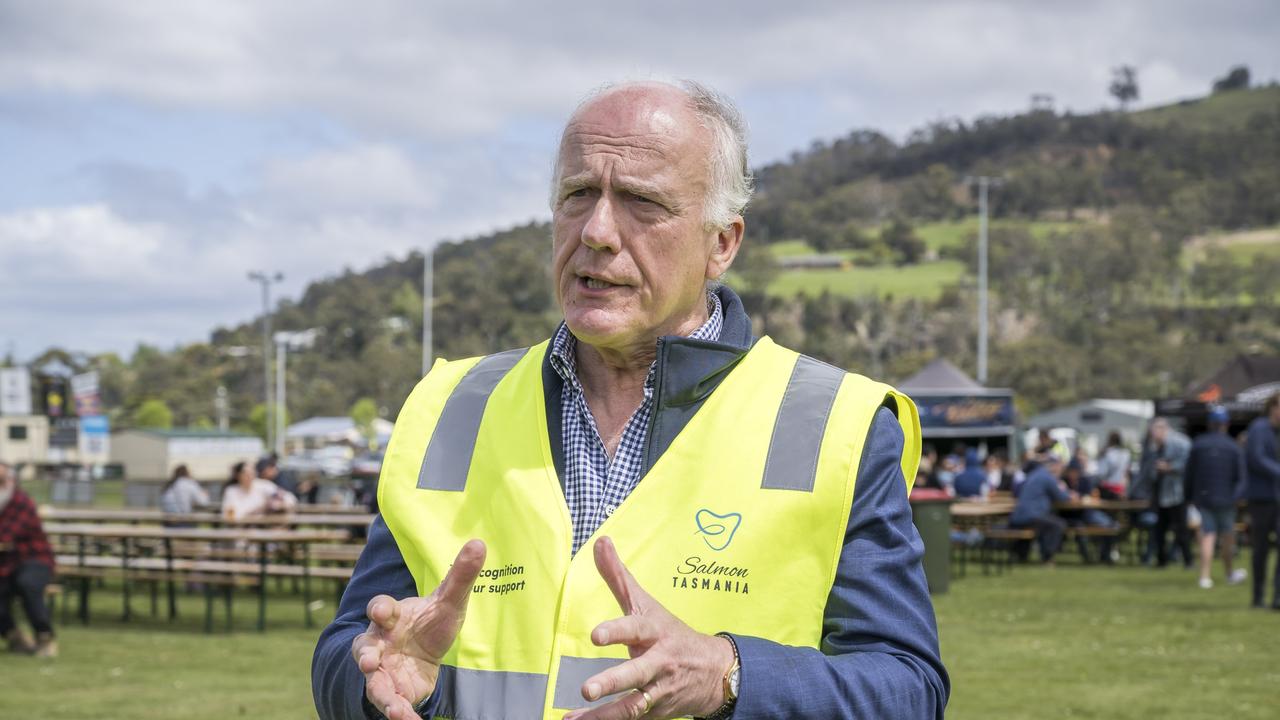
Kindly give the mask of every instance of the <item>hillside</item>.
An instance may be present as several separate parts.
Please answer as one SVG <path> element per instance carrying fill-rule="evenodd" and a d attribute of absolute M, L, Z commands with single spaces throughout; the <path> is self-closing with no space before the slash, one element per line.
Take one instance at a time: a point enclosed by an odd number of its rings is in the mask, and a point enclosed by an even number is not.
<path fill-rule="evenodd" d="M 1240 349 L 1280 349 L 1275 317 L 1280 260 L 1276 230 L 1280 218 L 1280 89 L 1266 86 L 1129 114 L 1066 115 L 1045 111 L 930 124 L 900 144 L 875 131 L 859 130 L 758 170 L 759 194 L 748 212 L 748 242 L 728 281 L 741 292 L 762 334 L 838 365 L 897 380 L 939 354 L 972 370 L 974 338 L 975 201 L 965 177 L 980 174 L 1004 178 L 991 194 L 992 382 L 1017 388 L 1025 410 L 1090 396 L 1153 397 L 1163 387 L 1178 387 Z M 373 398 L 384 415 L 393 416 L 420 374 L 422 258 L 417 254 L 312 283 L 300 299 L 280 303 L 274 326 L 293 330 L 316 329 L 314 345 L 291 354 L 288 370 L 290 417 L 345 413 L 358 398 Z M 537 223 L 490 235 L 442 244 L 436 254 L 435 354 L 460 358 L 538 341 L 553 328 L 557 317 L 546 272 L 549 226 Z M 130 358 L 61 356 L 74 365 L 100 368 L 106 402 L 121 426 L 148 397 L 165 401 L 179 425 L 211 423 L 213 393 L 226 386 L 235 424 L 255 430 L 261 424 L 258 330 L 252 320 L 170 353 L 142 347 Z"/>

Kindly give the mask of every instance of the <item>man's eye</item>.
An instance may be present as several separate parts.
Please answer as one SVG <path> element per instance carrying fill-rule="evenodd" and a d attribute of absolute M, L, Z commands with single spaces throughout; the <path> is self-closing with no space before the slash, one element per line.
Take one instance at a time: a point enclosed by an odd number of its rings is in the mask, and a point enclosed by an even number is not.
<path fill-rule="evenodd" d="M 566 198 L 577 198 L 586 197 L 589 192 L 589 188 L 581 188 L 574 190 L 566 195 Z"/>

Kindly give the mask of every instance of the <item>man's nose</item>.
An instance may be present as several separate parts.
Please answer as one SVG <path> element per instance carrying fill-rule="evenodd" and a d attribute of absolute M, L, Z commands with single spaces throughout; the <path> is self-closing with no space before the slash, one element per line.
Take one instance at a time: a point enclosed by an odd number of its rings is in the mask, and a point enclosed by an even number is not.
<path fill-rule="evenodd" d="M 583 228 L 581 240 L 584 245 L 593 250 L 603 250 L 615 253 L 620 250 L 621 240 L 613 203 L 608 193 L 601 193 L 590 216 Z"/>

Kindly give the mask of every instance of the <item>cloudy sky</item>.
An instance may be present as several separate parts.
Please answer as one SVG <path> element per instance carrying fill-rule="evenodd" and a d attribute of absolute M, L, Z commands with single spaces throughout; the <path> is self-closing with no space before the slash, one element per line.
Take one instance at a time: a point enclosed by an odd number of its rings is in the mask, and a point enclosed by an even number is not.
<path fill-rule="evenodd" d="M 608 80 L 691 76 L 719 87 L 740 102 L 751 128 L 756 165 L 858 127 L 878 128 L 898 138 L 931 119 L 1020 111 L 1037 91 L 1053 95 L 1058 108 L 1084 112 L 1106 105 L 1110 68 L 1125 62 L 1138 67 L 1143 106 L 1199 95 L 1232 64 L 1246 63 L 1260 81 L 1280 78 L 1280 2 L 1014 2 L 789 2 L 504 3 L 409 0 L 238 2 L 0 0 L 0 350 L 27 359 L 49 346 L 128 352 L 140 341 L 167 346 L 205 338 L 214 326 L 250 319 L 261 303 L 248 269 L 283 270 L 281 292 L 295 297 L 309 281 L 435 243 L 548 216 L 544 196 L 559 126 L 583 93 Z"/>

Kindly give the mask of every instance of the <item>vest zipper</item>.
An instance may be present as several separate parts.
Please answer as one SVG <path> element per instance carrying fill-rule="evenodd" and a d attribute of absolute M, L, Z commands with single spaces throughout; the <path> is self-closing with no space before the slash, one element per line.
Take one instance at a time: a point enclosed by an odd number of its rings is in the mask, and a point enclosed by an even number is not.
<path fill-rule="evenodd" d="M 657 341 L 656 362 L 654 373 L 654 383 L 652 393 L 652 399 L 653 405 L 647 425 L 642 466 L 639 479 L 643 479 L 655 462 L 653 456 L 655 429 L 661 408 L 662 386 L 666 359 L 665 355 L 667 346 L 664 338 L 660 337 Z"/>

